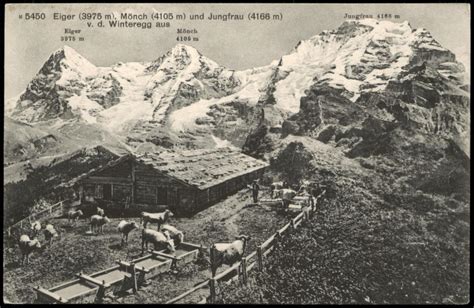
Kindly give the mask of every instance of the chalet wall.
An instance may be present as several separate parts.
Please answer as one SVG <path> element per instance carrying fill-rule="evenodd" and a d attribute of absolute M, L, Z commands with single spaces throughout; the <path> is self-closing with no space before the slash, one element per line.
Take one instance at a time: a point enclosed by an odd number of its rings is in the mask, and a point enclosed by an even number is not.
<path fill-rule="evenodd" d="M 263 174 L 263 169 L 228 180 L 204 190 L 200 190 L 171 177 L 148 166 L 137 163 L 132 165 L 132 161 L 124 161 L 119 164 L 101 171 L 83 180 L 85 201 L 103 200 L 104 196 L 104 185 L 110 185 L 111 191 L 109 206 L 116 207 L 124 207 L 127 197 L 134 197 L 129 207 L 138 211 L 160 211 L 167 207 L 174 212 L 180 214 L 188 214 L 195 213 L 215 203 L 240 190 Z"/>
<path fill-rule="evenodd" d="M 136 184 L 135 189 L 135 203 L 154 204 L 156 204 L 156 187 L 151 185 Z"/>
<path fill-rule="evenodd" d="M 178 189 L 178 198 L 177 203 L 173 206 L 171 207 L 172 211 L 173 209 L 177 212 L 184 213 L 182 214 L 192 212 L 195 207 L 195 197 L 196 189 Z"/>
<path fill-rule="evenodd" d="M 94 176 L 101 177 L 114 177 L 131 178 L 132 165 L 132 161 L 128 160 L 120 163 L 116 165 L 103 170 L 96 173 Z"/>
<path fill-rule="evenodd" d="M 196 194 L 196 200 L 195 200 L 197 208 L 200 210 L 204 208 L 208 205 L 208 190 L 203 190 L 205 191 L 198 191 Z"/>
<path fill-rule="evenodd" d="M 132 186 L 130 185 L 126 185 L 114 184 L 113 187 L 113 196 L 112 200 L 121 202 L 125 202 L 126 198 L 131 196 Z"/>

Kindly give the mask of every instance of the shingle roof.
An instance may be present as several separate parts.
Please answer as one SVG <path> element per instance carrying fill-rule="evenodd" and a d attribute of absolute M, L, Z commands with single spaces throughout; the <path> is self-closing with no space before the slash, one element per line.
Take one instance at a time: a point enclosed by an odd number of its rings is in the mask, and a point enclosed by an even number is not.
<path fill-rule="evenodd" d="M 180 180 L 188 184 L 203 190 L 221 183 L 227 180 L 267 167 L 269 164 L 228 148 L 221 148 L 217 149 L 185 150 L 175 152 L 149 153 L 136 157 L 137 161 L 150 165 L 155 169 Z"/>

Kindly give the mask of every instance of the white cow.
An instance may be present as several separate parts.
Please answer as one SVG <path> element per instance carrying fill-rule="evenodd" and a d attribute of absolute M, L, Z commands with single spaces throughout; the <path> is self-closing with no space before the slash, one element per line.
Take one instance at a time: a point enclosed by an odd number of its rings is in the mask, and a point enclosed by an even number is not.
<path fill-rule="evenodd" d="M 251 239 L 249 236 L 241 235 L 240 234 L 234 242 L 230 243 L 214 243 L 210 250 L 214 250 L 214 254 L 211 253 L 211 266 L 212 276 L 215 276 L 217 270 L 221 265 L 225 264 L 230 266 L 237 262 L 241 260 L 246 248 L 247 242 Z"/>

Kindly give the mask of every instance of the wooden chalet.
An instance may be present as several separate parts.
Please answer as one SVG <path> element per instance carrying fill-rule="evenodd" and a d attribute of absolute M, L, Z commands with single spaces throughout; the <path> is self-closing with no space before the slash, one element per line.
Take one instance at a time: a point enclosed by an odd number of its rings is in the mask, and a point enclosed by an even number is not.
<path fill-rule="evenodd" d="M 140 156 L 129 154 L 123 156 L 98 169 L 85 174 L 78 182 L 82 187 L 82 200 L 107 202 L 111 206 L 130 208 L 140 211 L 158 211 L 168 208 L 175 213 L 181 215 L 188 215 L 199 211 L 236 192 L 244 187 L 253 180 L 261 177 L 268 164 L 241 153 L 226 148 L 207 150 L 188 150 L 176 152 L 148 153 Z"/>

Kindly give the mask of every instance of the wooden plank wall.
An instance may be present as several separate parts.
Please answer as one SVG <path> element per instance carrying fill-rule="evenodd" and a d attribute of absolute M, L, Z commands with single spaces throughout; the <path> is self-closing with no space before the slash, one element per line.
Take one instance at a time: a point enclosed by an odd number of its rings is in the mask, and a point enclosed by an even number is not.
<path fill-rule="evenodd" d="M 263 174 L 263 169 L 231 179 L 202 191 L 164 174 L 156 170 L 149 166 L 138 163 L 133 164 L 132 161 L 125 161 L 117 165 L 104 170 L 84 180 L 84 192 L 90 199 L 86 201 L 93 201 L 92 197 L 100 200 L 103 196 L 103 184 L 112 184 L 112 201 L 117 201 L 124 202 L 127 196 L 134 196 L 133 203 L 145 205 L 147 211 L 151 211 L 158 208 L 158 205 L 166 205 L 172 210 L 187 213 L 195 213 L 235 193 Z M 135 189 L 132 189 L 133 181 Z"/>

